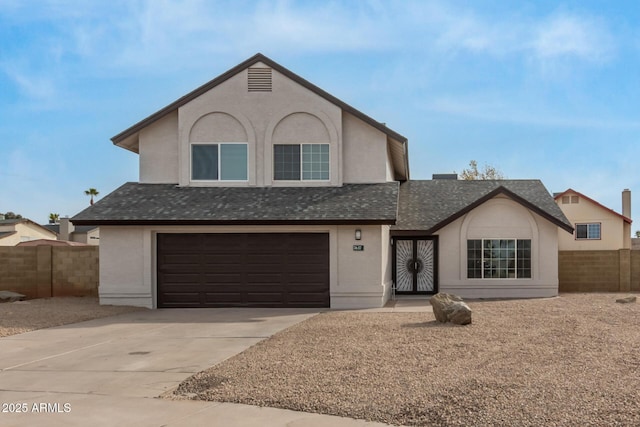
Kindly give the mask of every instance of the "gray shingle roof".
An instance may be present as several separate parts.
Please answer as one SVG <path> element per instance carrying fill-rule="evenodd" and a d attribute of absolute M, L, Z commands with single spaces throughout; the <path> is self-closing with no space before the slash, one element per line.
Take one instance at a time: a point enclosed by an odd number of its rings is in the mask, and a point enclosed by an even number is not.
<path fill-rule="evenodd" d="M 341 187 L 260 187 L 256 188 L 222 187 L 179 187 L 174 184 L 149 184 L 127 183 L 70 219 L 76 225 L 139 224 L 215 224 L 242 223 L 263 224 L 287 222 L 292 223 L 348 223 L 369 222 L 393 224 L 396 218 L 398 193 L 398 182 L 373 184 L 346 184 Z"/>
<path fill-rule="evenodd" d="M 94 226 L 76 226 L 78 227 L 74 227 L 74 231 L 71 233 L 87 233 L 92 230 L 93 230 L 97 227 Z M 60 234 L 60 224 L 43 224 L 43 227 L 58 234 Z"/>
<path fill-rule="evenodd" d="M 558 226 L 568 231 L 574 231 L 571 224 L 557 205 L 540 180 L 481 180 L 475 181 L 453 180 L 426 180 L 424 181 L 409 181 L 402 183 L 400 187 L 398 220 L 391 230 L 419 230 L 434 232 L 458 218 L 492 197 L 502 193 L 537 213 Z"/>

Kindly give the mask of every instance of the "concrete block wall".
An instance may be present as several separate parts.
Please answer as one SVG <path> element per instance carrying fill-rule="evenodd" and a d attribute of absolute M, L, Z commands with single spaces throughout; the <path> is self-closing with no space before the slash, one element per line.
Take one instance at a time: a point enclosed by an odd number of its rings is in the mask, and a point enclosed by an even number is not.
<path fill-rule="evenodd" d="M 97 296 L 98 280 L 99 280 L 98 263 L 99 247 L 95 246 L 87 247 L 65 247 L 38 246 L 34 247 L 0 247 L 0 290 L 9 290 L 24 294 L 29 298 L 39 298 L 57 296 Z"/>
<path fill-rule="evenodd" d="M 630 275 L 630 291 L 635 292 L 640 292 L 640 250 L 631 250 L 630 253 L 631 274 Z"/>
<path fill-rule="evenodd" d="M 625 249 L 618 250 L 582 251 L 560 251 L 558 267 L 559 281 L 559 292 L 621 292 L 640 291 L 640 251 Z"/>
<path fill-rule="evenodd" d="M 53 291 L 55 296 L 98 296 L 98 289 L 99 265 L 98 256 L 98 247 L 90 247 L 53 247 L 52 260 L 52 281 Z"/>
<path fill-rule="evenodd" d="M 0 290 L 9 290 L 19 292 L 31 297 L 37 296 L 38 292 L 38 279 L 37 256 L 36 247 L 22 247 L 0 246 Z"/>

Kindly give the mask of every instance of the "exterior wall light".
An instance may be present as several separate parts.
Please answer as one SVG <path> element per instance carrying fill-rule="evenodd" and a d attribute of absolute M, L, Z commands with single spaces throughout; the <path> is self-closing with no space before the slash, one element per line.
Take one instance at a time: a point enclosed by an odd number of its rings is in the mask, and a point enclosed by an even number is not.
<path fill-rule="evenodd" d="M 361 240 L 362 236 L 362 233 L 360 229 L 356 229 L 355 232 L 355 240 Z"/>

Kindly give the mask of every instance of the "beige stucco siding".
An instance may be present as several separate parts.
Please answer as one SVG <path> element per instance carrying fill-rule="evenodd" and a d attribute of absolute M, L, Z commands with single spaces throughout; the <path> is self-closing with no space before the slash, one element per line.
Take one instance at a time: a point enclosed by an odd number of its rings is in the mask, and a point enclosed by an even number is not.
<path fill-rule="evenodd" d="M 100 300 L 102 304 L 131 305 L 150 307 L 156 307 L 156 233 L 288 233 L 293 232 L 316 233 L 325 233 L 329 234 L 330 290 L 332 308 L 348 308 L 381 307 L 388 298 L 391 280 L 391 269 L 389 257 L 389 226 L 355 226 L 243 226 L 229 227 L 219 226 L 141 227 L 135 226 L 127 227 L 101 226 L 100 231 Z M 362 252 L 353 251 L 353 244 L 363 244 L 366 250 Z M 362 229 L 362 240 L 355 241 L 355 229 Z"/>
<path fill-rule="evenodd" d="M 149 230 L 138 227 L 125 227 L 104 226 L 100 227 L 100 274 L 99 291 L 100 303 L 104 305 L 129 305 L 153 308 L 153 292 L 151 284 L 152 272 L 151 264 L 152 259 L 149 255 L 151 251 L 151 242 Z"/>
<path fill-rule="evenodd" d="M 247 83 L 248 71 L 244 70 L 143 129 L 139 133 L 140 183 L 178 183 L 183 186 L 338 186 L 344 183 L 372 183 L 392 181 L 395 173 L 389 150 L 387 135 L 276 71 L 272 69 L 272 92 L 248 92 Z M 221 143 L 226 142 L 247 142 L 248 179 L 242 182 L 216 181 L 191 181 L 191 167 L 190 148 L 192 143 Z M 291 182 L 273 181 L 273 144 L 302 144 L 330 144 L 330 179 L 326 181 L 297 181 Z M 265 66 L 259 63 L 255 67 Z"/>
<path fill-rule="evenodd" d="M 457 294 L 467 298 L 499 298 L 548 297 L 558 295 L 557 226 L 508 198 L 497 197 L 486 202 L 442 229 L 437 234 L 439 238 L 439 291 Z M 531 239 L 532 251 L 532 279 L 467 279 L 467 239 Z"/>
<path fill-rule="evenodd" d="M 178 112 L 174 111 L 161 119 L 140 131 L 139 140 L 139 183 L 178 183 Z"/>
<path fill-rule="evenodd" d="M 387 141 L 386 134 L 370 126 L 361 120 L 344 111 L 342 120 L 344 135 L 343 152 L 344 174 L 344 183 L 368 183 L 385 182 L 389 179 Z"/>
<path fill-rule="evenodd" d="M 563 251 L 568 250 L 616 250 L 624 248 L 630 248 L 630 228 L 620 216 L 582 197 L 579 197 L 579 203 L 567 204 L 562 204 L 561 198 L 556 201 L 566 216 L 575 228 L 576 224 L 597 223 L 601 223 L 601 239 L 597 240 L 579 240 L 575 239 L 575 231 L 573 235 L 565 232 L 562 230 L 558 230 L 558 239 L 559 250 Z M 576 195 L 573 193 L 566 193 L 569 195 Z M 625 243 L 625 236 L 627 236 L 627 240 Z"/>
<path fill-rule="evenodd" d="M 391 284 L 389 249 L 390 248 L 388 226 L 340 226 L 337 230 L 337 257 L 338 281 L 335 287 L 332 286 L 331 299 L 331 308 L 355 308 L 378 307 L 382 306 L 388 298 Z M 355 229 L 361 229 L 362 237 L 360 241 L 355 240 Z M 360 245 L 364 247 L 364 251 L 354 251 L 353 245 Z"/>
<path fill-rule="evenodd" d="M 179 108 L 178 114 L 179 168 L 179 185 L 266 186 L 291 185 L 342 185 L 342 170 L 340 159 L 342 136 L 341 109 L 333 104 L 274 70 L 272 72 L 272 92 L 247 92 L 247 70 L 244 70 L 207 92 Z M 190 182 L 190 142 L 237 142 L 238 138 L 248 143 L 248 182 Z M 273 145 L 278 143 L 288 144 L 317 143 L 330 143 L 330 181 L 273 182 Z M 231 138 L 235 141 L 223 141 Z"/>

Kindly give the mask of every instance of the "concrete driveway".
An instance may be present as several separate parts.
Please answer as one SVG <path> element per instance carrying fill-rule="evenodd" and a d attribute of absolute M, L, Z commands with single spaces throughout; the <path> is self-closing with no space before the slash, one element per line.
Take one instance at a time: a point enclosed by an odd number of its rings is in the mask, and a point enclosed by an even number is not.
<path fill-rule="evenodd" d="M 274 409 L 214 402 L 170 401 L 155 398 L 166 391 L 175 388 L 182 380 L 238 353 L 279 331 L 315 315 L 319 311 L 308 309 L 177 309 L 136 312 L 1 338 L 0 347 L 0 426 L 67 426 L 72 425 L 113 426 L 189 426 L 193 425 L 258 426 L 351 426 L 376 424 L 342 418 Z"/>

